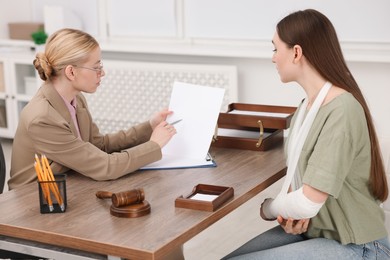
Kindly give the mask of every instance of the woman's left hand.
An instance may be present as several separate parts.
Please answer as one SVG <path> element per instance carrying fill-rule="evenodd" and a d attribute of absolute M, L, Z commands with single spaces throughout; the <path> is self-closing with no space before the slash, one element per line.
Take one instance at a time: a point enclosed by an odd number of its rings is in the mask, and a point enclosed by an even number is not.
<path fill-rule="evenodd" d="M 167 116 L 173 113 L 173 111 L 169 111 L 168 109 L 163 109 L 165 110 L 162 110 L 153 115 L 153 116 L 149 121 L 151 126 L 153 130 L 162 122 L 166 120 Z"/>
<path fill-rule="evenodd" d="M 283 217 L 279 216 L 278 215 L 277 220 L 278 222 L 285 231 L 287 233 L 295 235 L 301 234 L 306 232 L 309 224 L 310 223 L 310 219 L 305 219 L 295 220 L 291 218 L 285 219 Z"/>

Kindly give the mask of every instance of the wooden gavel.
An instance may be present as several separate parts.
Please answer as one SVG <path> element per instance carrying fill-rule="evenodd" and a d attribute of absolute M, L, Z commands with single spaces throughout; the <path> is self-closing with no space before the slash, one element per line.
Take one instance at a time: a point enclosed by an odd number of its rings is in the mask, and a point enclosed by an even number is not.
<path fill-rule="evenodd" d="M 116 193 L 114 193 L 106 191 L 97 191 L 96 193 L 96 197 L 103 199 L 111 198 L 112 202 L 115 207 L 119 207 L 124 206 L 135 204 L 143 202 L 145 197 L 144 191 L 141 187 L 140 189 L 134 189 L 127 191 Z"/>

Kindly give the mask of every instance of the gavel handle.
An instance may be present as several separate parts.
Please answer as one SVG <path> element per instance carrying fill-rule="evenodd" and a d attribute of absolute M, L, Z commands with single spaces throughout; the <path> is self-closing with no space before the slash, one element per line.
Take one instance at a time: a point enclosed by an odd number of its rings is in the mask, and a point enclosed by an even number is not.
<path fill-rule="evenodd" d="M 96 197 L 100 199 L 107 199 L 108 197 L 110 200 L 113 194 L 112 192 L 104 191 L 97 191 L 96 193 Z"/>

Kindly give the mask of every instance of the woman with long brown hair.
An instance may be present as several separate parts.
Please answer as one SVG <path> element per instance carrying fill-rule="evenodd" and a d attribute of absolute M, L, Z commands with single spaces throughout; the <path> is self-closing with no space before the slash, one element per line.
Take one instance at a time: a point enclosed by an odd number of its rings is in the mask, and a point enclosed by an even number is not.
<path fill-rule="evenodd" d="M 384 223 L 384 213 L 379 204 L 388 198 L 388 190 L 386 177 L 373 122 L 368 106 L 358 85 L 348 68 L 344 59 L 335 29 L 327 17 L 316 10 L 309 9 L 289 14 L 278 23 L 273 40 L 275 48 L 272 60 L 275 64 L 282 82 L 297 82 L 305 91 L 306 97 L 299 106 L 293 118 L 289 136 L 286 145 L 287 164 L 288 168 L 285 180 L 280 193 L 273 199 L 266 199 L 261 205 L 260 214 L 263 219 L 271 221 L 276 219 L 280 225 L 256 237 L 224 258 L 227 259 L 390 259 L 390 247 Z"/>

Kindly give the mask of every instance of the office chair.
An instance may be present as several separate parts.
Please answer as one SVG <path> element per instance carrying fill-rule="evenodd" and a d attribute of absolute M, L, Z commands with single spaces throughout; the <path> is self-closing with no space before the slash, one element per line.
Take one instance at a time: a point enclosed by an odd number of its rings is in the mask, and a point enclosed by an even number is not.
<path fill-rule="evenodd" d="M 3 150 L 1 143 L 0 144 L 0 195 L 3 191 L 6 177 L 6 171 L 5 158 Z"/>

